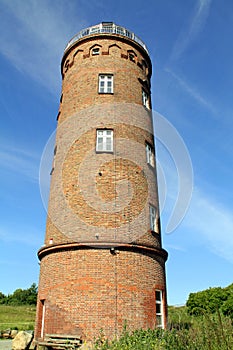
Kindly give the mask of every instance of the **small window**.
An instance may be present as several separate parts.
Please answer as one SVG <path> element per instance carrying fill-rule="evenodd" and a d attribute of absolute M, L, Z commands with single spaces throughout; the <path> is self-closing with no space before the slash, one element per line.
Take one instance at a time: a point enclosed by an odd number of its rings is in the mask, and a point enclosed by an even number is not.
<path fill-rule="evenodd" d="M 57 150 L 57 145 L 55 145 L 54 150 L 54 158 L 53 159 L 52 168 L 50 172 L 50 175 L 52 175 L 54 171 L 55 167 L 55 162 Z"/>
<path fill-rule="evenodd" d="M 156 232 L 156 213 L 157 211 L 155 207 L 150 205 L 149 210 L 150 208 L 150 229 L 155 232 Z"/>
<path fill-rule="evenodd" d="M 109 74 L 103 74 L 99 75 L 99 93 L 113 93 L 113 75 Z"/>
<path fill-rule="evenodd" d="M 149 97 L 147 93 L 146 94 L 145 90 L 142 90 L 142 102 L 145 107 L 149 109 L 150 108 L 149 103 Z"/>
<path fill-rule="evenodd" d="M 133 53 L 129 53 L 129 57 L 130 61 L 135 62 L 135 55 Z"/>
<path fill-rule="evenodd" d="M 113 152 L 113 130 L 109 130 L 106 129 L 102 130 L 97 130 L 96 147 L 96 151 L 99 152 Z"/>
<path fill-rule="evenodd" d="M 155 291 L 156 307 L 156 326 L 160 328 L 164 328 L 163 319 L 163 307 L 162 296 L 162 292 L 161 290 L 157 290 Z"/>
<path fill-rule="evenodd" d="M 146 144 L 146 153 L 147 163 L 151 165 L 153 168 L 155 165 L 155 160 L 154 151 L 152 147 L 148 144 Z"/>
<path fill-rule="evenodd" d="M 99 47 L 97 48 L 93 48 L 92 51 L 92 55 L 99 55 L 100 53 L 100 48 Z"/>

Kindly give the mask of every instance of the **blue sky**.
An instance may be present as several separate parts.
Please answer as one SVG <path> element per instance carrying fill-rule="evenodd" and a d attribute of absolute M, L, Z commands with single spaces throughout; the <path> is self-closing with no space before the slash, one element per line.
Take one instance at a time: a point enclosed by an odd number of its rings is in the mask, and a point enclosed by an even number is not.
<path fill-rule="evenodd" d="M 167 269 L 168 302 L 173 305 L 185 303 L 189 293 L 215 286 L 226 286 L 233 282 L 233 200 L 232 135 L 233 47 L 231 41 L 233 17 L 233 4 L 231 0 L 221 2 L 214 0 L 153 0 L 141 1 L 47 0 L 34 1 L 10 0 L 0 0 L 0 62 L 1 66 L 0 83 L 1 126 L 0 139 L 0 179 L 1 183 L 0 200 L 1 209 L 0 232 L 0 291 L 8 295 L 18 288 L 28 288 L 34 282 L 38 282 L 39 270 L 37 252 L 43 243 L 46 219 L 46 212 L 40 195 L 39 172 L 41 156 L 46 143 L 55 129 L 61 88 L 60 63 L 66 43 L 80 30 L 103 21 L 112 21 L 133 31 L 147 44 L 153 64 L 152 90 L 153 108 L 167 119 L 183 138 L 191 158 L 194 177 L 193 193 L 189 209 L 180 225 L 171 234 L 166 232 L 177 195 L 177 173 L 173 160 L 158 141 L 158 161 L 163 170 L 167 185 L 167 195 L 162 214 L 163 246 L 169 253 Z"/>

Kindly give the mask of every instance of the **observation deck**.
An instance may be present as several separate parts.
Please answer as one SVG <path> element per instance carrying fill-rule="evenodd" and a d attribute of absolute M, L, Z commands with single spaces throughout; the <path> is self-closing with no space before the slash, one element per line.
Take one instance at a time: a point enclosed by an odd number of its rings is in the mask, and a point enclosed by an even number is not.
<path fill-rule="evenodd" d="M 143 41 L 136 35 L 132 32 L 125 28 L 117 25 L 112 22 L 103 22 L 99 24 L 92 26 L 82 30 L 75 35 L 68 43 L 64 51 L 64 53 L 71 47 L 79 40 L 82 38 L 92 35 L 97 34 L 114 34 L 126 37 L 134 41 L 140 45 L 147 53 L 149 55 L 148 49 L 147 48 Z"/>

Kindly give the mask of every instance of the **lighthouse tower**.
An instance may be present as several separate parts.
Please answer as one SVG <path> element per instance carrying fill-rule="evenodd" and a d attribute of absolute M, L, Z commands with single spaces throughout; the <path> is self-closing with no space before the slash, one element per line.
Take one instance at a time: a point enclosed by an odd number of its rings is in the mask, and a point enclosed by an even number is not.
<path fill-rule="evenodd" d="M 161 247 L 161 238 L 155 152 L 151 106 L 151 89 L 150 80 L 152 72 L 151 61 L 146 47 L 140 38 L 130 31 L 111 22 L 104 22 L 83 30 L 72 38 L 65 49 L 61 64 L 62 88 L 52 170 L 45 243 L 38 253 L 40 264 L 40 273 L 35 338 L 38 343 L 44 341 L 49 334 L 59 336 L 76 335 L 89 340 L 99 336 L 101 329 L 106 337 L 112 338 L 120 334 L 126 322 L 128 329 L 166 327 L 166 292 L 165 263 L 168 253 Z"/>

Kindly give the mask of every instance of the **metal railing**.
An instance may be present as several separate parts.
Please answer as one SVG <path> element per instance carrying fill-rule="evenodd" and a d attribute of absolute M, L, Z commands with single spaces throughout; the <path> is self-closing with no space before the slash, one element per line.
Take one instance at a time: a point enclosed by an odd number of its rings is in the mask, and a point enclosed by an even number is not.
<path fill-rule="evenodd" d="M 82 30 L 75 35 L 68 43 L 65 49 L 66 52 L 76 41 L 77 41 L 81 38 L 94 34 L 104 33 L 117 34 L 127 37 L 133 40 L 143 47 L 145 51 L 149 54 L 148 50 L 146 46 L 142 40 L 132 32 L 123 27 L 117 25 L 111 22 L 103 22 L 99 24 Z"/>

